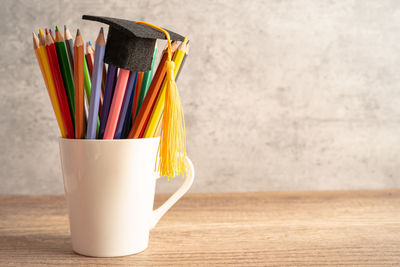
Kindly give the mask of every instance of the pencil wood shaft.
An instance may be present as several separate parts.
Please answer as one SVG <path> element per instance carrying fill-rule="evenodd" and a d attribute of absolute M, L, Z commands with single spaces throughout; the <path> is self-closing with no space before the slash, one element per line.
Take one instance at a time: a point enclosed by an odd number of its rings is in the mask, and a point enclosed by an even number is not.
<path fill-rule="evenodd" d="M 84 121 L 84 50 L 82 38 L 80 34 L 79 29 L 75 38 L 74 51 L 74 70 L 75 92 L 75 137 L 78 139 L 84 139 L 84 126 L 85 128 Z"/>

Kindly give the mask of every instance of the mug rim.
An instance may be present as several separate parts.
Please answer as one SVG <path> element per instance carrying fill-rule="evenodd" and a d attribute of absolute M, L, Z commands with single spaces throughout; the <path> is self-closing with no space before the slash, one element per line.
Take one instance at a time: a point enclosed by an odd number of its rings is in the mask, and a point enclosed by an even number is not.
<path fill-rule="evenodd" d="M 58 137 L 58 140 L 63 142 L 86 143 L 93 143 L 98 142 L 102 143 L 113 142 L 117 143 L 117 142 L 121 143 L 126 142 L 147 142 L 154 141 L 161 138 L 160 137 L 160 136 L 148 138 L 138 138 L 118 139 L 80 139 L 61 137 L 62 136 Z"/>

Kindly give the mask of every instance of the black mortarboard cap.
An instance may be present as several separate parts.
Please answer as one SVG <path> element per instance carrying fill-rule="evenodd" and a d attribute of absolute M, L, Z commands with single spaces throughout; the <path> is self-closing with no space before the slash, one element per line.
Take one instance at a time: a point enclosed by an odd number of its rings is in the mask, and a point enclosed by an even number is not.
<path fill-rule="evenodd" d="M 155 46 L 156 39 L 166 39 L 164 33 L 146 25 L 138 24 L 134 21 L 107 17 L 92 16 L 88 15 L 83 15 L 82 19 L 101 22 L 109 25 L 105 54 L 104 58 L 104 62 L 117 67 L 133 71 L 144 72 L 150 70 Z M 171 41 L 175 40 L 179 41 L 183 41 L 184 37 L 166 29 L 165 30 L 169 32 Z"/>

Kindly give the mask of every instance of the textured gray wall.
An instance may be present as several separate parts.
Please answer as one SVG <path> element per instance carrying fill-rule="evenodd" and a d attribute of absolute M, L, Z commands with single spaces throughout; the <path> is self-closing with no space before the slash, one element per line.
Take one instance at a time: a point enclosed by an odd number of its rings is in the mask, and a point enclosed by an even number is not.
<path fill-rule="evenodd" d="M 96 14 L 138 20 L 145 20 L 189 35 L 192 47 L 179 84 L 186 117 L 189 152 L 196 166 L 197 176 L 191 192 L 291 190 L 381 188 L 400 187 L 400 140 L 400 1 L 329 1 L 325 0 L 277 1 L 112 1 L 25 1 L 1 0 L 0 16 L 2 31 L 2 48 L 0 52 L 0 147 L 0 193 L 63 193 L 57 141 L 58 130 L 44 84 L 32 50 L 31 31 L 41 27 L 67 24 L 74 32 L 79 25 L 86 40 L 95 40 L 99 24 L 80 20 L 82 14 Z M 172 182 L 162 182 L 157 190 L 167 192 L 176 188 L 179 178 Z"/>

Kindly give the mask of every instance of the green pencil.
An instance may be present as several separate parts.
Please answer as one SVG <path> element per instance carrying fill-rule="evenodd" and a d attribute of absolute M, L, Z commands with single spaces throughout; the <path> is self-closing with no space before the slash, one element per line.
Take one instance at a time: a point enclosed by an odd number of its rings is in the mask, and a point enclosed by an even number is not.
<path fill-rule="evenodd" d="M 56 40 L 55 44 L 61 72 L 63 80 L 66 90 L 69 108 L 71 113 L 72 123 L 74 124 L 75 113 L 74 88 L 74 79 L 71 70 L 65 43 L 62 35 L 57 26 L 56 27 Z"/>
<path fill-rule="evenodd" d="M 156 47 L 153 54 L 153 58 L 151 68 L 151 70 L 144 73 L 142 83 L 140 92 L 139 96 L 136 110 L 135 114 L 139 114 L 138 113 L 146 95 L 150 85 L 152 78 L 155 61 L 156 56 L 157 52 L 157 47 Z"/>

